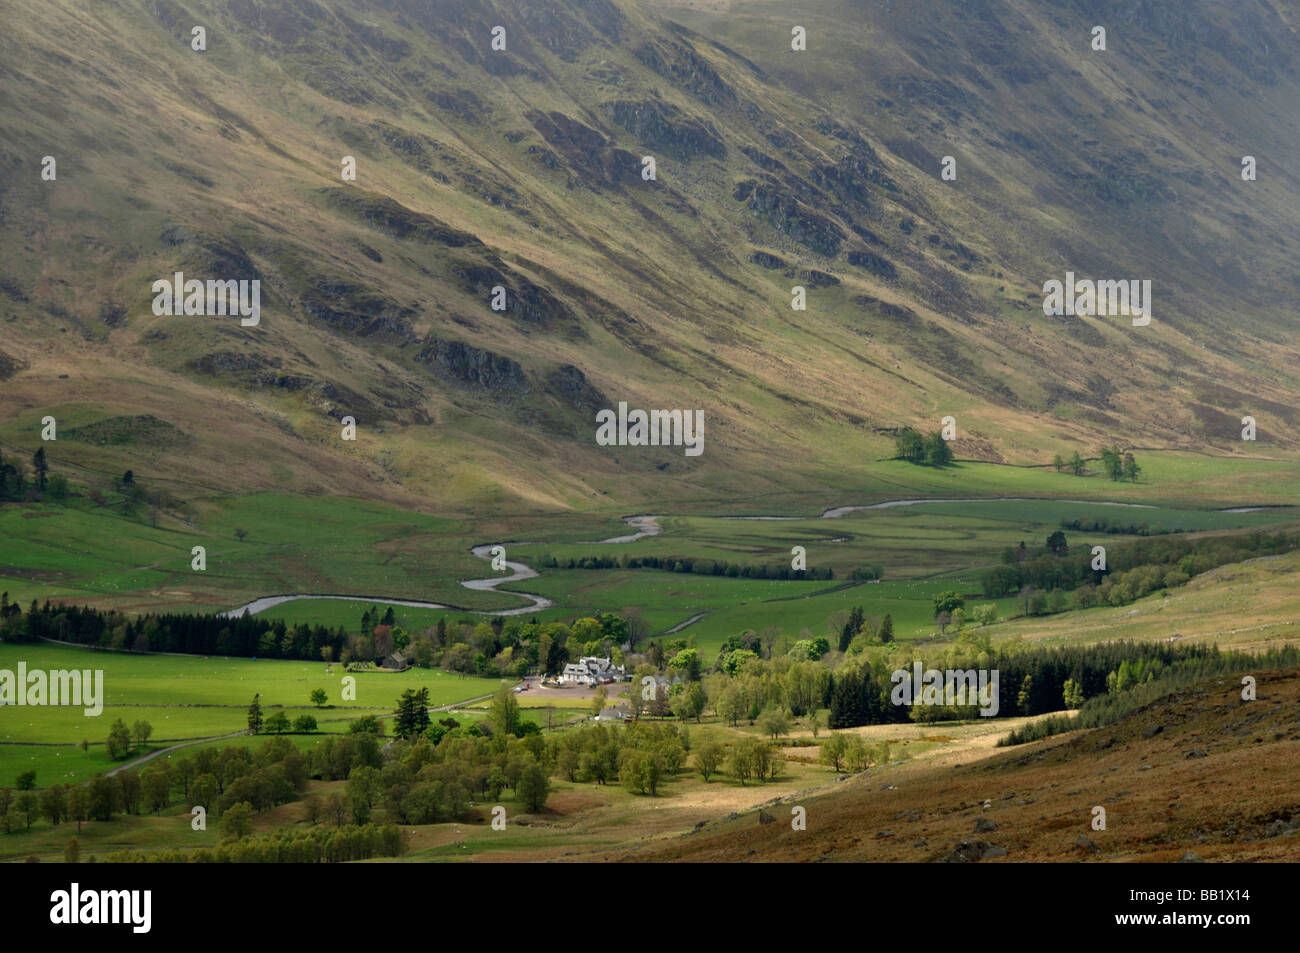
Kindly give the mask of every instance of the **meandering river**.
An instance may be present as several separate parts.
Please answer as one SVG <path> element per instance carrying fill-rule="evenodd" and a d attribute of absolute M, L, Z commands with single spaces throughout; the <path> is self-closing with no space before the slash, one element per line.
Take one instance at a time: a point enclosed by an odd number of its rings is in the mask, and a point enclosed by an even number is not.
<path fill-rule="evenodd" d="M 892 500 L 872 504 L 836 506 L 823 511 L 819 517 L 791 516 L 726 516 L 721 519 L 788 521 L 816 518 L 835 519 L 856 511 L 874 510 L 935 503 L 967 503 L 1046 502 L 1154 509 L 1156 505 L 1113 501 L 1000 497 L 997 498 L 959 499 L 936 498 Z M 429 609 L 453 609 L 457 607 L 431 602 L 359 595 L 325 594 L 286 594 L 261 597 L 223 614 L 228 617 L 238 617 L 245 612 L 255 615 L 275 606 L 299 599 L 333 599 Z M 537 577 L 540 573 L 521 562 L 505 561 L 512 574 L 461 581 L 465 588 L 478 591 L 491 591 L 503 584 Z M 634 515 L 622 520 L 636 532 L 597 541 L 602 544 L 619 544 L 632 542 L 662 533 L 658 515 Z M 530 605 L 504 610 L 464 610 L 487 616 L 509 616 L 533 613 L 554 606 L 554 601 L 541 595 L 508 590 L 510 594 L 530 600 Z M 471 548 L 473 555 L 486 560 L 492 560 L 492 551 L 497 545 L 507 548 L 524 543 L 485 543 Z M 1240 506 L 1218 510 L 1224 513 L 1245 513 L 1270 508 L 1262 506 Z M 698 615 L 677 628 L 698 620 Z"/>

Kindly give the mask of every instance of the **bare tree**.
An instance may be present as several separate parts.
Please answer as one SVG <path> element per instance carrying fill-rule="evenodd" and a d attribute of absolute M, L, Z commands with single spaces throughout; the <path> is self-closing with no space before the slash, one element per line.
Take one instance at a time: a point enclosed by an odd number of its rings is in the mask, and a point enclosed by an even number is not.
<path fill-rule="evenodd" d="M 638 643 L 649 635 L 649 625 L 638 607 L 626 607 L 620 610 L 620 614 L 626 623 L 628 628 L 630 649 L 635 649 Z"/>

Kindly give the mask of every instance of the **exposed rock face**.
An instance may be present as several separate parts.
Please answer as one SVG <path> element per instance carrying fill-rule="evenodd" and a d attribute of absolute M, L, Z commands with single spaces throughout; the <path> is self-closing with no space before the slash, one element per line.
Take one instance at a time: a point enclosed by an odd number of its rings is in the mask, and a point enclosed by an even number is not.
<path fill-rule="evenodd" d="M 854 303 L 866 307 L 874 308 L 881 316 L 904 327 L 918 325 L 922 322 L 920 317 L 912 310 L 904 306 L 897 305 L 868 296 L 863 295 L 853 298 Z"/>
<path fill-rule="evenodd" d="M 491 294 L 494 287 L 500 286 L 506 289 L 506 313 L 521 321 L 545 327 L 562 322 L 571 323 L 577 318 L 564 303 L 544 287 L 538 285 L 518 273 L 506 274 L 492 265 L 466 265 L 456 269 L 456 274 L 474 294 L 486 302 Z"/>
<path fill-rule="evenodd" d="M 633 54 L 642 63 L 674 85 L 704 102 L 714 106 L 733 105 L 737 100 L 736 93 L 692 46 L 680 41 L 664 40 L 656 38 L 636 49 Z"/>
<path fill-rule="evenodd" d="M 417 312 L 351 281 L 316 277 L 309 288 L 300 295 L 299 304 L 302 310 L 311 317 L 326 322 L 336 329 L 364 337 L 376 336 L 402 342 L 414 342 L 416 338 L 410 324 Z"/>
<path fill-rule="evenodd" d="M 573 365 L 566 364 L 558 367 L 549 374 L 546 379 L 547 389 L 576 410 L 583 412 L 594 412 L 609 405 L 609 401 L 603 393 L 588 382 L 582 371 Z"/>
<path fill-rule="evenodd" d="M 525 116 L 555 153 L 562 158 L 567 166 L 581 177 L 582 183 L 591 186 L 615 186 L 640 183 L 640 159 L 626 150 L 613 147 L 602 133 L 556 110 L 546 113 L 531 111 Z"/>
<path fill-rule="evenodd" d="M 750 262 L 772 270 L 785 268 L 786 264 L 785 260 L 775 255 L 761 251 L 755 251 L 749 257 Z"/>
<path fill-rule="evenodd" d="M 186 278 L 233 280 L 262 280 L 263 276 L 242 246 L 229 237 L 197 232 L 183 225 L 174 225 L 163 230 L 159 237 L 164 246 L 183 248 L 176 270 L 187 272 Z M 265 304 L 267 289 L 263 286 L 262 293 Z"/>
<path fill-rule="evenodd" d="M 211 352 L 189 362 L 187 366 L 200 373 L 212 376 L 256 370 L 268 367 L 279 367 L 282 363 L 278 357 L 268 360 L 259 355 L 225 350 Z"/>
<path fill-rule="evenodd" d="M 432 217 L 416 212 L 385 196 L 362 191 L 338 187 L 321 190 L 330 204 L 349 213 L 372 229 L 394 238 L 455 247 L 483 247 L 482 242 L 472 234 L 455 229 Z"/>
<path fill-rule="evenodd" d="M 840 284 L 840 279 L 831 274 L 814 269 L 810 269 L 799 272 L 799 278 L 806 284 L 811 287 L 817 288 L 834 286 Z"/>
<path fill-rule="evenodd" d="M 435 376 L 471 387 L 489 391 L 495 396 L 506 398 L 521 396 L 530 390 L 520 364 L 510 358 L 457 341 L 432 338 L 427 340 L 414 359 L 419 363 L 426 365 Z"/>
<path fill-rule="evenodd" d="M 635 136 L 645 145 L 679 159 L 690 159 L 702 156 L 725 158 L 727 149 L 713 126 L 688 116 L 673 104 L 650 101 L 614 101 L 603 104 L 603 108 L 613 121 Z"/>
<path fill-rule="evenodd" d="M 0 381 L 6 380 L 18 372 L 24 369 L 28 366 L 25 362 L 18 358 L 9 355 L 0 351 Z"/>
<path fill-rule="evenodd" d="M 127 316 L 127 309 L 119 304 L 112 302 L 106 302 L 101 306 L 100 313 L 100 320 L 104 322 L 109 328 L 116 328 L 124 324 Z"/>
<path fill-rule="evenodd" d="M 866 270 L 883 278 L 890 279 L 896 278 L 898 274 L 897 270 L 893 264 L 884 258 L 867 251 L 857 250 L 848 252 L 847 259 L 849 264 Z"/>
<path fill-rule="evenodd" d="M 776 179 L 766 178 L 760 182 L 752 180 L 740 183 L 733 193 L 733 197 L 759 213 L 779 232 L 816 252 L 831 257 L 837 255 L 845 235 L 835 222 L 812 211 L 790 196 Z"/>

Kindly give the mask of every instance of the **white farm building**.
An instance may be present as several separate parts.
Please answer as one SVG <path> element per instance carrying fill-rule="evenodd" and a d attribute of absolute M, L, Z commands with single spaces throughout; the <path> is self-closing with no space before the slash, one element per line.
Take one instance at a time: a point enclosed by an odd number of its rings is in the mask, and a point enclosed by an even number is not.
<path fill-rule="evenodd" d="M 626 676 L 623 666 L 614 666 L 610 658 L 592 657 L 582 657 L 578 662 L 566 664 L 559 678 L 561 683 L 591 686 L 625 680 Z"/>

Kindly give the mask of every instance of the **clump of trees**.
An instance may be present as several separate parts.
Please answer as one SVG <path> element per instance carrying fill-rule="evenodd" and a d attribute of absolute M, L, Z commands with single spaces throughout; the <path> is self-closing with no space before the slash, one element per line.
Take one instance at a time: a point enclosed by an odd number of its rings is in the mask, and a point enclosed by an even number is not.
<path fill-rule="evenodd" d="M 874 765 L 888 764 L 891 754 L 889 741 L 874 745 L 868 744 L 859 734 L 831 734 L 821 746 L 819 761 L 829 766 L 837 773 L 847 768 L 851 773 L 859 773 Z"/>
<path fill-rule="evenodd" d="M 7 458 L 0 451 L 0 500 L 39 501 L 47 496 L 57 502 L 62 502 L 68 496 L 69 486 L 67 478 L 63 474 L 52 473 L 45 448 L 41 447 L 32 454 L 31 480 L 21 458 L 12 456 Z"/>
<path fill-rule="evenodd" d="M 1025 613 L 1033 615 L 1101 605 L 1123 605 L 1163 588 L 1182 586 L 1192 577 L 1215 567 L 1261 556 L 1285 553 L 1300 549 L 1300 534 L 1254 532 L 1190 538 L 1174 537 L 1148 538 L 1107 548 L 1106 570 L 1092 568 L 1094 558 L 1090 547 L 1070 548 L 1063 532 L 1057 530 L 1042 549 L 1031 550 L 1022 543 L 1003 552 L 1002 564 L 984 573 L 981 583 L 985 597 L 996 598 L 1019 593 Z"/>
<path fill-rule="evenodd" d="M 1102 471 L 1113 481 L 1126 480 L 1137 482 L 1142 470 L 1131 452 L 1124 452 L 1117 446 L 1102 447 L 1099 454 Z M 1054 455 L 1053 466 L 1057 472 L 1069 472 L 1076 476 L 1086 476 L 1088 471 L 1086 461 L 1075 451 L 1068 460 L 1059 454 Z"/>
<path fill-rule="evenodd" d="M 237 804 L 247 803 L 253 811 L 261 811 L 296 799 L 306 787 L 310 772 L 309 760 L 285 739 L 270 739 L 254 752 L 241 747 L 199 749 L 193 756 L 154 760 L 138 771 L 124 770 L 113 776 L 101 775 L 79 785 L 58 784 L 13 798 L 8 789 L 0 789 L 0 820 L 7 833 L 15 829 L 13 821 L 22 820 L 25 828 L 42 815 L 53 827 L 67 821 L 76 822 L 78 833 L 86 821 L 108 822 L 121 814 L 161 813 L 180 800 L 188 806 L 203 805 L 214 818 Z"/>
<path fill-rule="evenodd" d="M 106 743 L 106 750 L 112 760 L 122 760 L 134 749 L 141 750 L 152 734 L 152 726 L 148 721 L 138 720 L 129 728 L 120 717 L 111 724 Z"/>
<path fill-rule="evenodd" d="M 895 434 L 896 458 L 919 465 L 938 466 L 946 466 L 952 462 L 953 455 L 948 441 L 943 438 L 941 431 L 935 431 L 927 435 L 923 435 L 912 427 L 904 427 Z"/>

